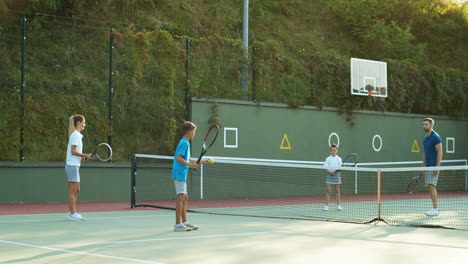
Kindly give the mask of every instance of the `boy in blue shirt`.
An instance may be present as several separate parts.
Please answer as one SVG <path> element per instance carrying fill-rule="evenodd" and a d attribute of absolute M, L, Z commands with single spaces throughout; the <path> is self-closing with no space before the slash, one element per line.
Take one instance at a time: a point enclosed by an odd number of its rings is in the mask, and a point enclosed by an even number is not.
<path fill-rule="evenodd" d="M 176 208 L 176 224 L 173 231 L 186 231 L 197 230 L 198 226 L 191 224 L 187 221 L 187 203 L 188 199 L 186 182 L 187 180 L 187 174 L 190 168 L 195 169 L 199 167 L 195 159 L 191 159 L 190 142 L 195 136 L 197 127 L 192 122 L 186 121 L 182 126 L 183 137 L 178 144 L 174 157 L 173 163 L 172 178 L 174 181 L 177 197 Z M 199 162 L 203 164 L 209 164 L 208 160 L 206 159 Z"/>
<path fill-rule="evenodd" d="M 434 120 L 431 118 L 425 118 L 423 121 L 423 129 L 426 134 L 423 141 L 424 148 L 423 167 L 429 167 L 440 166 L 443 154 L 442 147 L 441 138 L 434 130 L 433 132 Z M 436 170 L 432 171 L 425 171 L 426 185 L 433 204 L 433 209 L 426 212 L 426 215 L 431 216 L 436 216 L 439 214 L 439 210 L 437 202 L 437 192 L 436 188 L 439 174 L 439 171 Z"/>

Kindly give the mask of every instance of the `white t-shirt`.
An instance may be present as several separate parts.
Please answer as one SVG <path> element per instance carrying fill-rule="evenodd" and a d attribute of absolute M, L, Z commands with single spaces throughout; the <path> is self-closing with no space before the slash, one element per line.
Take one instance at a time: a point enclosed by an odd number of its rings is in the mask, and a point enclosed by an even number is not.
<path fill-rule="evenodd" d="M 77 146 L 76 151 L 80 153 L 82 153 L 83 146 L 82 141 L 82 139 L 83 135 L 79 132 L 76 130 L 70 135 L 67 149 L 66 162 L 67 165 L 76 166 L 80 166 L 81 162 L 81 157 L 73 155 L 72 155 L 71 151 L 72 149 L 72 145 L 76 145 Z"/>
<path fill-rule="evenodd" d="M 329 157 L 327 157 L 324 163 L 324 167 L 326 168 L 331 167 L 340 167 L 342 164 L 342 159 L 338 156 L 333 157 L 331 154 Z M 327 169 L 331 172 L 334 172 L 338 169 Z"/>

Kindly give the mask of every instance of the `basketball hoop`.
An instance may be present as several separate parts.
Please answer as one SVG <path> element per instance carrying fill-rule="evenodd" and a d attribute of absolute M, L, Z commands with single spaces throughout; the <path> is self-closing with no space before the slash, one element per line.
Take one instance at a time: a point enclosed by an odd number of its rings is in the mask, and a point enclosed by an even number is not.
<path fill-rule="evenodd" d="M 387 97 L 387 66 L 386 62 L 361 59 L 355 58 L 351 58 L 350 62 L 351 74 L 351 95 L 357 95 L 373 97 Z"/>

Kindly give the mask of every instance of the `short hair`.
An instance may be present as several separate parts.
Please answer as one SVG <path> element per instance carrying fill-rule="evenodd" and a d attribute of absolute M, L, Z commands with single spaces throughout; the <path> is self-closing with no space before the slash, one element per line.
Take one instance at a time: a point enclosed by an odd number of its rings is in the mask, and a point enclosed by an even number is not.
<path fill-rule="evenodd" d="M 424 118 L 423 122 L 426 121 L 427 121 L 432 125 L 434 125 L 435 121 L 431 118 Z"/>
<path fill-rule="evenodd" d="M 185 121 L 187 122 L 184 122 L 181 128 L 182 134 L 184 135 L 191 131 L 192 131 L 197 128 L 195 124 L 189 121 Z"/>
<path fill-rule="evenodd" d="M 330 149 L 333 148 L 339 149 L 338 148 L 336 144 L 333 144 L 330 146 Z"/>

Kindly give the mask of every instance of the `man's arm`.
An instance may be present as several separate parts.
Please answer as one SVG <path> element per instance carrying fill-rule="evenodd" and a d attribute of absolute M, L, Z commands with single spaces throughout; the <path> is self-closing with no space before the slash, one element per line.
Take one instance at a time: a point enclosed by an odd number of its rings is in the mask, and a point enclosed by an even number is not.
<path fill-rule="evenodd" d="M 442 147 L 442 143 L 440 143 L 436 145 L 435 148 L 437 152 L 437 155 L 436 166 L 440 166 L 443 155 Z M 435 173 L 438 174 L 438 171 Z"/>

